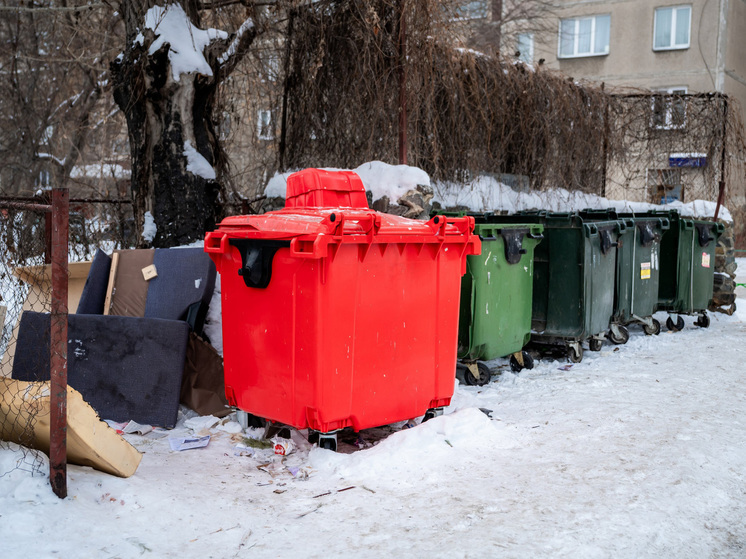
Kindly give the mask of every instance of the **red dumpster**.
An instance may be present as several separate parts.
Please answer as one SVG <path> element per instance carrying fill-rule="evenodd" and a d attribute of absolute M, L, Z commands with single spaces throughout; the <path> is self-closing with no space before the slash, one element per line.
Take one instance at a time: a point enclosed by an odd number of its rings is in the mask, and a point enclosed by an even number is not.
<path fill-rule="evenodd" d="M 354 173 L 308 169 L 288 177 L 286 208 L 264 215 L 226 217 L 205 239 L 205 250 L 212 257 L 221 276 L 225 386 L 229 403 L 256 416 L 325 434 L 350 426 L 357 430 L 408 419 L 448 405 L 453 392 L 456 361 L 460 286 L 468 255 L 480 253 L 472 217 L 455 218 L 435 217 L 426 222 L 370 211 L 361 179 Z"/>

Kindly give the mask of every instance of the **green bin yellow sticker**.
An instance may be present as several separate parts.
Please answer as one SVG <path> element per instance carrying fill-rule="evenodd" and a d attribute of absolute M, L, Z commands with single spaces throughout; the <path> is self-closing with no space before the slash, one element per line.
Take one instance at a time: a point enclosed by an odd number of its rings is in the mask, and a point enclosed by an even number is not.
<path fill-rule="evenodd" d="M 711 267 L 710 266 L 710 254 L 706 252 L 702 252 L 702 267 L 707 268 Z"/>
<path fill-rule="evenodd" d="M 643 262 L 645 263 L 641 263 L 641 279 L 650 279 L 651 275 L 651 266 L 650 262 Z"/>

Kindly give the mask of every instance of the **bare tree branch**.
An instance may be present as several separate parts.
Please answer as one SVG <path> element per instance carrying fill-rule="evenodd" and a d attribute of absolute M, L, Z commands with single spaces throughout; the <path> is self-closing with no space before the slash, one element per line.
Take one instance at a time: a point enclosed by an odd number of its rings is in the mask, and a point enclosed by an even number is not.
<path fill-rule="evenodd" d="M 235 69 L 237 65 L 245 56 L 259 32 L 253 18 L 247 18 L 233 35 L 227 45 L 220 51 L 211 53 L 218 65 L 218 69 L 221 79 L 229 76 Z"/>
<path fill-rule="evenodd" d="M 103 2 L 91 3 L 79 6 L 0 6 L 0 12 L 31 13 L 37 13 L 41 14 L 46 13 L 62 13 L 91 11 L 97 9 L 108 8 L 109 6 Z"/>

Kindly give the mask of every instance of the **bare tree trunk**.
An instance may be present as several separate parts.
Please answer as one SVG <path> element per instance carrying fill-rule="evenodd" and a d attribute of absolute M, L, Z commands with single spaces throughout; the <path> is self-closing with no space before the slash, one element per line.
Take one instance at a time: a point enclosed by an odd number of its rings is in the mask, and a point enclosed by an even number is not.
<path fill-rule="evenodd" d="M 224 156 L 212 122 L 218 85 L 246 52 L 257 33 L 250 18 L 231 36 L 215 32 L 202 53 L 212 72 L 197 69 L 174 75 L 171 57 L 171 45 L 166 41 L 156 49 L 151 48 L 160 33 L 160 28 L 148 29 L 145 23 L 148 10 L 182 10 L 193 27 L 185 27 L 186 34 L 200 33 L 196 0 L 185 0 L 157 8 L 154 0 L 121 1 L 120 7 L 126 28 L 126 47 L 122 56 L 112 63 L 114 97 L 127 119 L 132 161 L 131 185 L 136 223 L 141 232 L 148 211 L 154 220 L 157 230 L 154 237 L 140 237 L 139 246 L 170 247 L 202 239 L 206 231 L 213 229 L 221 214 L 222 189 L 218 180 L 224 164 Z"/>
<path fill-rule="evenodd" d="M 492 0 L 492 20 L 494 24 L 494 37 L 495 45 L 498 51 L 502 51 L 502 47 L 501 43 L 502 39 L 503 11 L 503 0 Z"/>

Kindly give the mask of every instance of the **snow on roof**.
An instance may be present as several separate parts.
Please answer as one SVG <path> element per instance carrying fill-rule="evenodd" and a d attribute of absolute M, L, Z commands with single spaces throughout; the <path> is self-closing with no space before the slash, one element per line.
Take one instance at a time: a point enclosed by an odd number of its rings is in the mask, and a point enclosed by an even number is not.
<path fill-rule="evenodd" d="M 212 28 L 202 30 L 193 25 L 182 8 L 179 4 L 171 4 L 165 7 L 154 6 L 147 11 L 144 27 L 153 30 L 157 38 L 151 45 L 149 49 L 149 54 L 153 54 L 166 43 L 170 43 L 169 56 L 174 81 L 179 81 L 181 74 L 196 73 L 212 77 L 212 71 L 204 56 L 204 50 L 214 39 L 228 39 L 228 33 Z M 143 44 L 144 36 L 140 33 L 136 39 L 139 44 Z"/>

